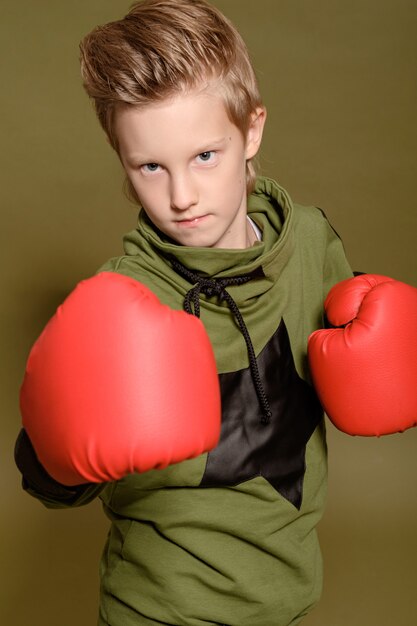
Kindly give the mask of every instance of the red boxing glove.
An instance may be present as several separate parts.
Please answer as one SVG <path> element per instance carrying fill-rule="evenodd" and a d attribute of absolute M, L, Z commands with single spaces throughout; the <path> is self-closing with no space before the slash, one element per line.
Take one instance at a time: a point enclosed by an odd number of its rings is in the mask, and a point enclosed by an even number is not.
<path fill-rule="evenodd" d="M 41 463 L 50 475 L 64 485 L 117 480 L 130 473 L 146 471 L 197 456 L 215 447 L 219 439 L 221 418 L 219 383 L 211 345 L 201 320 L 182 311 L 175 311 L 162 304 L 148 288 L 130 277 L 104 272 L 94 277 L 81 282 L 58 309 L 31 350 L 21 391 L 21 409 L 23 423 Z"/>
<path fill-rule="evenodd" d="M 309 338 L 308 353 L 313 382 L 324 410 L 337 428 L 351 435 L 376 436 L 400 432 L 417 424 L 417 289 L 401 282 L 379 275 L 364 274 L 341 282 L 331 289 L 325 302 L 325 310 L 329 321 L 335 328 L 315 331 Z"/>

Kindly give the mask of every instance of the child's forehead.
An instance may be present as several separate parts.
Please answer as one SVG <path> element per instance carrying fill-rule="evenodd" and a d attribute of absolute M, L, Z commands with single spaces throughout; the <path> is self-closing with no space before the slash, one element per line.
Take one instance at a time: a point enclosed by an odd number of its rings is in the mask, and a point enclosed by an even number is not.
<path fill-rule="evenodd" d="M 183 91 L 160 100 L 137 106 L 133 105 L 116 110 L 115 115 L 116 133 L 122 124 L 127 124 L 137 127 L 138 130 L 145 131 L 153 127 L 163 127 L 170 131 L 172 125 L 179 125 L 194 131 L 208 129 L 222 128 L 231 124 L 223 98 L 218 94 L 212 91 L 203 91 L 196 89 Z"/>
<path fill-rule="evenodd" d="M 155 103 L 122 109 L 116 114 L 115 128 L 121 152 L 133 160 L 143 156 L 147 158 L 170 157 L 182 151 L 185 155 L 219 148 L 239 131 L 229 118 L 223 100 L 219 95 L 194 91 L 180 94 Z"/>

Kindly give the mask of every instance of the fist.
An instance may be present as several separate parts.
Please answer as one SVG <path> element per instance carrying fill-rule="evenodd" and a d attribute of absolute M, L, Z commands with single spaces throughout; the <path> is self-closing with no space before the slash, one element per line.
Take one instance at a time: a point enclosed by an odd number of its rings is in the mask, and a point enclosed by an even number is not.
<path fill-rule="evenodd" d="M 23 423 L 41 463 L 51 476 L 65 485 L 116 480 L 130 473 L 159 468 L 199 455 L 217 445 L 220 433 L 220 394 L 214 357 L 210 342 L 201 321 L 182 311 L 175 311 L 162 304 L 148 288 L 130 277 L 104 272 L 92 278 L 81 282 L 58 309 L 31 350 L 20 395 Z"/>
<path fill-rule="evenodd" d="M 384 276 L 365 274 L 341 282 L 331 289 L 325 302 L 325 309 L 329 322 L 334 328 L 315 331 L 309 338 L 308 353 L 313 382 L 324 410 L 337 428 L 351 435 L 382 435 L 403 431 L 417 424 L 417 289 Z"/>

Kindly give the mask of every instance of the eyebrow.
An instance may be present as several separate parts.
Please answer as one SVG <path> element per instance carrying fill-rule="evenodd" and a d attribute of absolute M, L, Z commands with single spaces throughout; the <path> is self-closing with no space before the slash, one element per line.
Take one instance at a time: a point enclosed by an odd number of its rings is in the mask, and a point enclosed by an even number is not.
<path fill-rule="evenodd" d="M 196 149 L 195 154 L 200 154 L 203 152 L 208 151 L 211 149 L 215 149 L 221 147 L 228 142 L 226 137 L 222 137 L 222 138 L 205 142 L 202 146 L 202 147 Z"/>

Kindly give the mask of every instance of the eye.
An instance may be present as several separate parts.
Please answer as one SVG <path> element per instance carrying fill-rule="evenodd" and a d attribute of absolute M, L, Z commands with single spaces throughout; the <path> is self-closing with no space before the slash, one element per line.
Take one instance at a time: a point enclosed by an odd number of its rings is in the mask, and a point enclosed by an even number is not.
<path fill-rule="evenodd" d="M 149 163 L 142 165 L 141 168 L 145 173 L 152 173 L 157 172 L 160 166 L 156 163 Z"/>
<path fill-rule="evenodd" d="M 205 151 L 201 153 L 196 157 L 202 162 L 208 162 L 213 159 L 215 153 L 213 152 L 215 151 Z"/>

